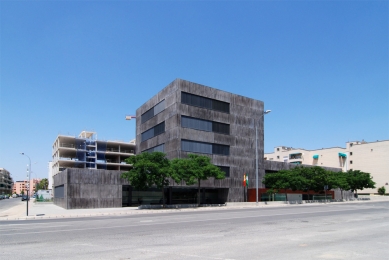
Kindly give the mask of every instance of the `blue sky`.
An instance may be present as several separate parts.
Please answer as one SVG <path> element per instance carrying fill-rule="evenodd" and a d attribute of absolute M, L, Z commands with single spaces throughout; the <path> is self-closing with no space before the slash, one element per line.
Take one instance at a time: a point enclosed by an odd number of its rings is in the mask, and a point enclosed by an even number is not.
<path fill-rule="evenodd" d="M 58 134 L 78 135 L 83 129 L 96 131 L 99 139 L 129 141 L 135 137 L 135 121 L 124 121 L 125 114 L 134 114 L 136 109 L 173 80 L 179 78 L 264 101 L 266 109 L 273 111 L 265 117 L 265 152 L 272 152 L 274 147 L 281 145 L 311 149 L 339 146 L 344 147 L 347 141 L 359 140 L 372 141 L 389 139 L 389 44 L 388 37 L 389 1 L 30 1 L 1 1 L 1 48 L 0 167 L 8 169 L 15 180 L 25 179 L 28 159 L 18 154 L 23 151 L 31 157 L 34 177 L 46 178 L 52 153 L 52 145 Z"/>

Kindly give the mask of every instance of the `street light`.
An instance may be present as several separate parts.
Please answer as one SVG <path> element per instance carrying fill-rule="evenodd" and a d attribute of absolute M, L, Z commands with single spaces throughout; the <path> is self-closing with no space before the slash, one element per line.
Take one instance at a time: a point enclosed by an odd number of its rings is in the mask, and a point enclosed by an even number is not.
<path fill-rule="evenodd" d="M 27 213 L 26 213 L 28 217 L 28 207 L 29 195 L 30 185 L 30 181 L 31 165 L 31 160 L 29 156 L 22 152 L 22 153 L 19 154 L 24 155 L 28 157 L 29 161 L 29 168 L 27 169 L 28 171 L 28 180 L 29 178 L 28 182 L 27 195 Z"/>
<path fill-rule="evenodd" d="M 257 124 L 255 124 L 256 138 L 256 206 L 258 206 L 258 137 L 257 128 Z M 265 110 L 262 115 L 258 118 L 258 122 L 264 115 L 269 113 L 272 111 L 270 110 Z"/>

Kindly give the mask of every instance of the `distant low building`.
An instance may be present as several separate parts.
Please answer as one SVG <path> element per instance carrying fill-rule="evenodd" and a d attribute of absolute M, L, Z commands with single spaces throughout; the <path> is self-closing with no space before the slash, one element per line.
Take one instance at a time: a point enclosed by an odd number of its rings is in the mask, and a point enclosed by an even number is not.
<path fill-rule="evenodd" d="M 325 148 L 313 150 L 309 150 L 301 148 L 295 148 L 284 146 L 276 146 L 273 153 L 264 153 L 264 159 L 270 161 L 285 162 L 295 164 L 314 165 L 326 167 L 340 167 L 344 171 L 351 169 L 370 173 L 376 183 L 376 189 L 365 189 L 361 191 L 358 191 L 358 194 L 377 194 L 378 187 L 386 186 L 386 190 L 389 190 L 389 140 L 384 140 L 375 142 L 357 141 L 347 142 L 345 148 L 339 147 Z"/>
<path fill-rule="evenodd" d="M 30 181 L 30 185 L 28 185 L 28 180 L 18 181 L 15 182 L 13 186 L 12 193 L 12 194 L 16 193 L 17 194 L 21 194 L 23 190 L 24 195 L 25 194 L 27 194 L 28 187 L 30 187 L 30 193 L 28 194 L 32 194 L 34 193 L 37 186 L 41 180 L 42 179 L 31 179 Z"/>

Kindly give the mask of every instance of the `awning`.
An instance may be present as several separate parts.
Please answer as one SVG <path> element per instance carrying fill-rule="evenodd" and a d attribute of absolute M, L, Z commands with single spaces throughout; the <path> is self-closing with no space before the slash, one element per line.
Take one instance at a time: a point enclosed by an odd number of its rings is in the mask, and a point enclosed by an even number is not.
<path fill-rule="evenodd" d="M 313 159 L 318 159 L 319 157 L 318 153 L 317 155 L 316 153 L 314 156 L 313 154 Z"/>
<path fill-rule="evenodd" d="M 294 155 L 303 154 L 300 152 L 298 153 L 292 153 L 288 155 Z"/>
<path fill-rule="evenodd" d="M 344 158 L 348 156 L 344 153 L 340 153 L 339 151 L 339 157 L 343 157 Z"/>

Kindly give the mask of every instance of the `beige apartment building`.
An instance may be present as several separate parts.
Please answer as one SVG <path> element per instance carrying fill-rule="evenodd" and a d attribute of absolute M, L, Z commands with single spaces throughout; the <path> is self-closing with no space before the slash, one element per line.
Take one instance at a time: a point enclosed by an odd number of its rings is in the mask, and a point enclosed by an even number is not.
<path fill-rule="evenodd" d="M 97 140 L 97 132 L 82 131 L 78 137 L 72 136 L 58 135 L 52 146 L 52 157 L 53 159 L 50 165 L 52 169 L 51 173 L 53 177 L 60 172 L 68 168 L 94 169 L 128 171 L 131 169 L 130 165 L 125 163 L 125 159 L 135 154 L 135 141 L 128 142 L 128 143 L 120 141 L 109 141 Z"/>
<path fill-rule="evenodd" d="M 344 171 L 351 169 L 358 170 L 370 173 L 376 183 L 376 189 L 365 189 L 361 191 L 358 191 L 358 194 L 377 194 L 377 189 L 383 186 L 386 188 L 386 192 L 389 193 L 389 140 L 371 142 L 367 142 L 362 140 L 362 141 L 346 142 L 346 148 L 340 147 L 324 148 L 313 150 L 308 150 L 300 148 L 295 148 L 283 146 L 274 147 L 274 153 L 264 153 L 265 160 L 285 162 L 297 164 L 313 165 L 329 167 L 340 167 Z"/>
<path fill-rule="evenodd" d="M 34 194 L 37 186 L 40 181 L 40 179 L 31 179 L 30 181 L 30 185 L 28 185 L 28 180 L 18 181 L 14 182 L 13 188 L 12 190 L 12 194 L 22 194 L 22 190 L 25 195 L 27 195 L 28 186 L 29 188 L 30 186 L 29 193 L 30 194 Z"/>

